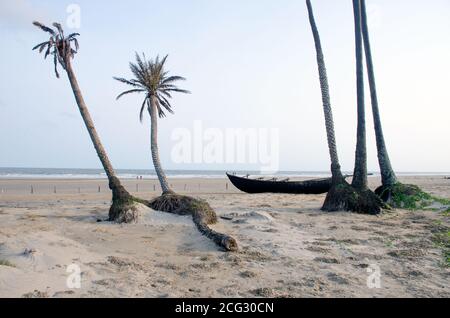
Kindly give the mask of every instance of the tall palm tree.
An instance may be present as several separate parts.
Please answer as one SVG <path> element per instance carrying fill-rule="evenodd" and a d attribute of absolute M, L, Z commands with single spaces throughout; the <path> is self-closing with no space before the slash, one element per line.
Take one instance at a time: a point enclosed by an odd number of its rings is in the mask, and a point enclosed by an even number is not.
<path fill-rule="evenodd" d="M 368 74 L 372 107 L 373 116 L 379 163 L 381 172 L 382 182 L 383 186 L 391 186 L 397 183 L 397 178 L 392 168 L 385 141 L 382 127 L 380 114 L 377 93 L 371 46 L 370 41 L 365 0 L 361 0 L 361 12 L 362 32 L 364 43 L 366 62 Z"/>
<path fill-rule="evenodd" d="M 367 189 L 367 160 L 366 137 L 365 105 L 364 86 L 363 55 L 362 33 L 361 28 L 361 13 L 359 0 L 353 0 L 354 19 L 355 27 L 355 40 L 356 62 L 357 88 L 357 140 L 355 162 L 354 175 L 352 184 L 355 188 L 363 190 Z"/>
<path fill-rule="evenodd" d="M 142 123 L 144 111 L 147 109 L 151 120 L 151 153 L 154 166 L 156 173 L 162 188 L 163 194 L 169 194 L 173 192 L 170 187 L 160 161 L 158 147 L 158 117 L 162 118 L 166 116 L 166 112 L 173 113 L 172 107 L 169 100 L 174 92 L 183 93 L 187 94 L 191 92 L 179 88 L 174 84 L 178 81 L 184 81 L 186 78 L 179 76 L 170 76 L 164 67 L 167 60 L 167 55 L 161 60 L 158 55 L 155 60 L 146 60 L 145 55 L 141 57 L 136 52 L 136 63 L 130 63 L 130 68 L 135 78 L 130 80 L 122 78 L 115 77 L 115 79 L 134 88 L 124 92 L 117 96 L 118 99 L 125 95 L 132 93 L 144 93 L 145 95 L 140 111 L 140 120 Z"/>
<path fill-rule="evenodd" d="M 157 130 L 158 118 L 166 117 L 166 112 L 173 113 L 172 107 L 169 101 L 172 97 L 172 93 L 190 93 L 189 91 L 178 88 L 175 83 L 186 79 L 180 76 L 169 76 L 169 72 L 165 70 L 165 64 L 167 60 L 167 54 L 162 60 L 158 57 L 154 60 L 147 60 L 144 54 L 141 58 L 136 52 L 136 63 L 130 63 L 130 68 L 135 78 L 129 80 L 122 78 L 115 77 L 115 79 L 132 87 L 132 89 L 122 92 L 117 98 L 118 99 L 125 95 L 133 93 L 140 93 L 144 94 L 144 98 L 140 111 L 139 116 L 141 123 L 146 107 L 150 116 L 151 122 L 151 148 L 152 158 L 156 173 L 162 188 L 162 196 L 153 199 L 148 205 L 158 211 L 184 215 L 188 214 L 192 215 L 194 222 L 201 233 L 212 240 L 218 245 L 228 251 L 234 251 L 238 250 L 238 245 L 235 239 L 228 235 L 216 232 L 208 226 L 217 222 L 218 220 L 216 213 L 206 201 L 200 200 L 185 196 L 178 195 L 170 188 L 160 162 L 158 149 Z"/>
<path fill-rule="evenodd" d="M 337 151 L 333 118 L 330 99 L 329 88 L 326 69 L 319 32 L 315 20 L 312 6 L 310 0 L 306 0 L 310 23 L 316 48 L 318 66 L 321 88 L 324 113 L 328 143 L 332 167 L 331 168 L 333 179 L 332 186 L 326 197 L 322 210 L 331 212 L 340 210 L 351 211 L 359 213 L 378 214 L 380 210 L 378 203 L 378 199 L 374 194 L 373 196 L 367 191 L 362 191 L 349 185 L 345 180 L 342 174 L 339 162 Z"/>
<path fill-rule="evenodd" d="M 331 169 L 334 182 L 340 182 L 344 180 L 341 170 L 338 155 L 336 143 L 334 123 L 331 105 L 328 80 L 326 67 L 319 32 L 315 20 L 312 6 L 310 0 L 306 1 L 308 10 L 309 18 L 315 44 L 321 89 L 323 106 L 328 144 L 329 151 L 331 162 Z"/>
<path fill-rule="evenodd" d="M 379 107 L 373 60 L 370 40 L 366 6 L 365 0 L 360 0 L 361 8 L 361 14 L 362 34 L 363 38 L 370 91 L 373 117 L 377 148 L 377 152 L 382 181 L 382 185 L 375 192 L 384 200 L 394 207 L 403 207 L 403 201 L 408 200 L 411 202 L 411 197 L 415 197 L 414 201 L 419 201 L 424 195 L 423 191 L 415 185 L 406 185 L 399 182 L 393 169 L 391 163 L 387 149 L 383 132 Z"/>
<path fill-rule="evenodd" d="M 79 34 L 75 33 L 65 36 L 62 26 L 58 23 L 53 23 L 53 29 L 35 21 L 33 24 L 42 30 L 50 34 L 49 40 L 36 45 L 32 50 L 39 50 L 39 54 L 45 52 L 44 57 L 53 56 L 54 72 L 59 79 L 58 65 L 60 65 L 67 73 L 78 107 L 95 149 L 105 171 L 109 181 L 109 186 L 112 191 L 113 197 L 113 202 L 110 209 L 109 215 L 110 221 L 123 222 L 132 222 L 136 221 L 137 215 L 132 196 L 127 192 L 118 179 L 99 137 L 83 97 L 72 66 L 72 60 L 77 52 L 79 47 L 77 37 Z"/>

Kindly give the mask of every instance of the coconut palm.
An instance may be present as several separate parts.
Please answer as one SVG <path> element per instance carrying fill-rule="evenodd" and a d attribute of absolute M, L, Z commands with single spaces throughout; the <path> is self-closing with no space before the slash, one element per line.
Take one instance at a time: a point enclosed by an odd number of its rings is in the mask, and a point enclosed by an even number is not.
<path fill-rule="evenodd" d="M 367 191 L 361 191 L 349 185 L 345 180 L 342 174 L 338 157 L 333 119 L 327 74 L 321 43 L 319 32 L 315 20 L 312 6 L 310 0 L 306 0 L 310 23 L 315 44 L 319 74 L 325 120 L 329 151 L 331 160 L 332 182 L 332 186 L 326 197 L 322 210 L 331 212 L 343 210 L 363 213 L 376 214 L 380 212 L 378 205 L 378 199 L 374 194 L 373 196 Z"/>
<path fill-rule="evenodd" d="M 353 4 L 355 25 L 355 40 L 356 62 L 357 88 L 357 140 L 355 162 L 354 174 L 352 186 L 358 189 L 363 190 L 367 189 L 367 160 L 366 137 L 365 105 L 364 86 L 363 55 L 362 33 L 361 28 L 361 17 L 360 4 L 359 0 L 353 0 Z"/>
<path fill-rule="evenodd" d="M 331 160 L 331 169 L 334 182 L 340 182 L 344 180 L 341 170 L 338 155 L 335 134 L 334 122 L 331 105 L 328 80 L 326 67 L 319 32 L 315 20 L 312 6 L 310 1 L 306 0 L 308 10 L 309 18 L 313 34 L 316 50 L 322 97 L 323 106 L 329 152 Z"/>
<path fill-rule="evenodd" d="M 179 76 L 170 76 L 164 67 L 167 60 L 167 55 L 161 59 L 157 56 L 155 60 L 146 60 L 145 55 L 141 57 L 136 52 L 136 63 L 130 63 L 130 68 L 135 78 L 130 80 L 122 78 L 115 77 L 115 79 L 134 88 L 124 92 L 117 96 L 117 100 L 125 95 L 133 93 L 143 93 L 145 96 L 139 113 L 140 121 L 142 122 L 144 113 L 146 108 L 150 116 L 151 124 L 151 154 L 155 170 L 162 188 L 163 194 L 168 194 L 173 192 L 170 187 L 160 161 L 158 147 L 158 118 L 162 118 L 166 116 L 166 112 L 173 113 L 172 106 L 169 101 L 172 97 L 172 93 L 183 93 L 188 94 L 191 92 L 179 88 L 174 84 L 178 81 L 184 81 L 186 78 Z"/>
<path fill-rule="evenodd" d="M 385 141 L 381 121 L 378 100 L 373 61 L 369 33 L 365 0 L 361 0 L 361 18 L 362 32 L 364 44 L 366 63 L 368 74 L 373 116 L 378 154 L 378 157 L 382 180 L 382 184 L 385 186 L 391 186 L 397 183 L 397 178 L 392 168 Z"/>
<path fill-rule="evenodd" d="M 122 78 L 115 77 L 113 78 L 132 87 L 131 89 L 124 92 L 117 96 L 117 100 L 126 95 L 133 93 L 140 93 L 144 94 L 144 99 L 140 109 L 139 116 L 141 122 L 142 122 L 145 110 L 149 112 L 151 123 L 151 150 L 152 158 L 155 170 L 162 188 L 162 195 L 149 202 L 149 206 L 158 211 L 185 215 L 188 214 L 192 215 L 194 222 L 201 233 L 211 239 L 217 244 L 226 250 L 231 251 L 235 251 L 239 248 L 234 238 L 225 234 L 219 233 L 211 229 L 208 225 L 216 223 L 218 220 L 215 212 L 206 201 L 176 194 L 170 187 L 160 162 L 158 148 L 157 131 L 158 119 L 166 116 L 166 112 L 173 113 L 172 106 L 170 102 L 173 93 L 191 93 L 187 90 L 181 89 L 174 84 L 177 82 L 186 80 L 180 76 L 169 76 L 169 72 L 165 70 L 165 64 L 167 60 L 167 55 L 161 59 L 159 58 L 147 60 L 145 55 L 140 56 L 136 52 L 136 63 L 130 63 L 130 68 L 135 78 L 129 80 Z"/>
<path fill-rule="evenodd" d="M 387 149 L 383 132 L 379 107 L 373 60 L 368 26 L 366 6 L 365 0 L 360 0 L 361 8 L 361 18 L 362 32 L 370 90 L 373 117 L 377 148 L 377 152 L 382 182 L 382 186 L 377 189 L 376 193 L 382 197 L 387 202 L 394 207 L 402 207 L 402 201 L 409 197 L 410 202 L 412 197 L 416 197 L 419 202 L 421 197 L 424 197 L 424 193 L 417 186 L 411 185 L 404 185 L 399 182 L 393 169 L 391 163 Z"/>
<path fill-rule="evenodd" d="M 59 78 L 58 65 L 67 73 L 78 107 L 95 149 L 105 171 L 109 181 L 109 186 L 112 191 L 113 197 L 113 201 L 109 213 L 109 220 L 119 222 L 132 222 L 136 221 L 137 215 L 133 202 L 133 198 L 124 188 L 117 177 L 96 130 L 94 124 L 84 100 L 72 66 L 72 61 L 79 48 L 77 37 L 79 33 L 73 33 L 65 36 L 62 26 L 58 23 L 53 23 L 54 29 L 35 21 L 33 24 L 42 30 L 50 34 L 49 40 L 36 45 L 32 50 L 39 50 L 39 53 L 44 53 L 44 58 L 52 56 L 56 77 Z"/>

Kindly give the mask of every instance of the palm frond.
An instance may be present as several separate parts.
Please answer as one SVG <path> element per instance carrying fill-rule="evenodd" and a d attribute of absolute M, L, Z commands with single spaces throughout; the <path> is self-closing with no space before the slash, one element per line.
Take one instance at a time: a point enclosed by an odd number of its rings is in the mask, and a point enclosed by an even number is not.
<path fill-rule="evenodd" d="M 79 48 L 79 43 L 77 39 L 76 38 L 72 38 L 70 39 L 71 43 L 73 40 L 75 47 L 75 52 L 77 52 Z"/>
<path fill-rule="evenodd" d="M 116 100 L 120 99 L 122 96 L 133 93 L 137 93 L 144 92 L 144 90 L 142 89 L 134 89 L 130 90 L 123 92 L 117 96 Z"/>
<path fill-rule="evenodd" d="M 77 37 L 75 36 L 80 36 L 80 34 L 78 33 L 73 33 L 71 34 L 66 38 L 71 39 Z"/>
<path fill-rule="evenodd" d="M 42 53 L 45 48 L 47 47 L 47 51 L 45 52 L 49 51 L 50 47 L 51 49 L 51 44 L 49 43 L 46 45 L 42 45 L 39 49 L 39 53 Z"/>
<path fill-rule="evenodd" d="M 158 114 L 159 118 L 163 118 L 167 116 L 166 115 L 162 108 L 161 107 L 160 103 L 159 105 L 159 100 L 157 99 L 154 101 L 156 102 L 156 106 L 158 111 Z"/>
<path fill-rule="evenodd" d="M 40 47 L 44 46 L 44 47 L 49 44 L 49 41 L 45 41 L 45 42 L 40 43 L 34 47 L 33 46 L 32 50 L 36 50 L 36 49 L 40 48 L 39 53 L 41 53 L 43 49 Z"/>
<path fill-rule="evenodd" d="M 191 94 L 191 92 L 187 90 L 176 88 L 167 88 L 169 89 L 164 89 L 164 91 L 169 92 L 176 92 L 188 94 Z"/>
<path fill-rule="evenodd" d="M 51 34 L 50 39 L 35 46 L 33 50 L 39 49 L 39 53 L 45 52 L 44 56 L 45 60 L 49 55 L 53 55 L 53 61 L 55 74 L 59 79 L 58 62 L 65 71 L 66 69 L 68 59 L 73 58 L 77 52 L 79 48 L 79 44 L 76 38 L 79 34 L 75 33 L 70 34 L 67 38 L 64 36 L 64 32 L 61 24 L 57 23 L 53 23 L 53 26 L 58 30 L 56 31 L 34 20 L 33 25 L 38 27 L 42 30 Z M 75 48 L 73 48 L 71 44 L 73 41 Z"/>
<path fill-rule="evenodd" d="M 166 111 L 174 114 L 172 106 L 169 101 L 172 97 L 171 93 L 176 92 L 189 94 L 190 91 L 180 88 L 175 85 L 175 82 L 180 81 L 185 81 L 186 79 L 181 76 L 169 76 L 169 72 L 164 69 L 168 56 L 167 54 L 161 59 L 159 55 L 154 59 L 147 60 L 144 53 L 140 55 L 136 51 L 135 56 L 136 61 L 129 63 L 130 69 L 135 78 L 130 80 L 122 78 L 113 78 L 125 84 L 135 87 L 135 89 L 122 93 L 118 98 L 126 94 L 134 92 L 146 92 L 147 96 L 142 105 L 139 114 L 141 122 L 146 103 L 149 108 L 150 98 L 155 98 L 156 114 L 154 115 L 161 118 L 166 116 Z"/>
<path fill-rule="evenodd" d="M 174 114 L 174 112 L 171 107 L 172 107 L 169 102 L 162 97 L 158 97 L 158 101 L 160 105 L 161 105 L 168 111 L 172 114 Z"/>
<path fill-rule="evenodd" d="M 140 110 L 139 117 L 141 123 L 143 122 L 143 118 L 146 104 L 147 104 L 148 100 L 148 95 L 144 100 L 142 106 Z"/>
<path fill-rule="evenodd" d="M 49 33 L 54 36 L 56 34 L 54 30 L 44 25 L 37 21 L 33 21 L 33 25 L 37 26 L 38 27 L 42 30 Z"/>
<path fill-rule="evenodd" d="M 61 36 L 61 38 L 64 38 L 64 32 L 62 27 L 60 23 L 58 23 L 54 22 L 53 25 L 58 31 Z"/>
<path fill-rule="evenodd" d="M 161 85 L 169 84 L 177 81 L 186 81 L 186 78 L 179 76 L 171 76 L 167 78 L 166 77 L 163 81 L 162 79 Z"/>
<path fill-rule="evenodd" d="M 133 80 L 128 80 L 124 78 L 114 77 L 112 77 L 116 80 L 125 84 L 135 87 L 141 87 L 141 85 L 140 85 Z"/>
<path fill-rule="evenodd" d="M 61 78 L 60 77 L 59 73 L 57 69 L 58 61 L 57 56 L 58 55 L 54 54 L 54 71 L 57 78 Z"/>
<path fill-rule="evenodd" d="M 144 53 L 143 56 L 144 60 L 143 61 L 137 52 L 135 53 L 137 63 L 138 65 L 138 69 L 139 67 L 140 71 L 142 71 L 146 69 L 145 62 L 144 63 L 145 59 L 145 57 Z"/>
<path fill-rule="evenodd" d="M 164 90 L 159 90 L 159 94 L 160 93 L 164 95 L 168 98 L 172 98 L 171 94 L 168 92 Z"/>
<path fill-rule="evenodd" d="M 131 63 L 130 64 L 130 68 L 134 76 L 136 77 L 137 81 L 141 82 L 142 83 L 146 83 L 146 76 L 143 72 L 142 69 L 140 69 L 138 65 Z"/>
<path fill-rule="evenodd" d="M 157 65 L 158 68 L 157 71 L 161 76 L 164 72 L 164 68 L 166 61 L 168 57 L 168 55 L 166 55 L 161 61 L 161 62 L 154 63 Z"/>
<path fill-rule="evenodd" d="M 45 51 L 44 59 L 46 59 L 51 53 L 52 46 L 49 45 L 47 48 L 46 53 Z"/>
<path fill-rule="evenodd" d="M 173 108 L 172 107 L 169 101 L 169 100 L 160 94 L 157 95 L 158 99 L 162 100 L 165 104 L 166 103 L 169 108 Z"/>

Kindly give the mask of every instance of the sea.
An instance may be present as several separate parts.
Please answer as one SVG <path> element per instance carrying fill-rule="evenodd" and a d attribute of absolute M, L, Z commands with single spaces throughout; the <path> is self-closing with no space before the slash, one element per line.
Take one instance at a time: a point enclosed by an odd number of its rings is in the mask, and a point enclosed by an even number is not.
<path fill-rule="evenodd" d="M 105 179 L 107 174 L 101 169 L 88 169 L 66 168 L 0 168 L 0 179 Z M 239 171 L 205 170 L 165 170 L 166 175 L 170 178 L 178 179 L 189 178 L 209 178 L 213 179 L 220 178 L 226 178 L 226 172 L 235 173 L 238 175 L 247 175 L 258 176 L 262 174 L 257 171 Z M 124 179 L 134 179 L 142 177 L 144 179 L 155 179 L 156 175 L 154 170 L 138 169 L 117 169 L 116 172 L 119 178 Z M 318 178 L 330 176 L 330 172 L 322 171 L 281 171 L 269 176 L 294 178 L 297 177 L 316 177 Z M 399 172 L 398 176 L 448 176 L 450 173 L 436 172 Z M 373 176 L 378 176 L 379 172 L 373 172 Z M 343 172 L 350 175 L 352 172 Z"/>

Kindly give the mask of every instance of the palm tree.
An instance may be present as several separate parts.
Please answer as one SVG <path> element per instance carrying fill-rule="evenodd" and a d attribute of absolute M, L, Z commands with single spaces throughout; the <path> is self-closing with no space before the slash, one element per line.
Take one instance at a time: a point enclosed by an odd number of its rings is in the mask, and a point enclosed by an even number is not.
<path fill-rule="evenodd" d="M 176 194 L 170 187 L 160 162 L 158 148 L 157 132 L 158 118 L 162 118 L 166 116 L 166 112 L 173 113 L 172 106 L 169 101 L 172 97 L 172 93 L 191 93 L 187 90 L 178 88 L 175 83 L 186 79 L 180 76 L 169 76 L 169 72 L 165 70 L 165 65 L 168 55 L 161 59 L 157 56 L 154 60 L 147 60 L 144 54 L 141 58 L 136 52 L 136 63 L 130 63 L 130 68 L 135 78 L 128 80 L 124 78 L 113 77 L 117 80 L 132 87 L 132 89 L 125 91 L 116 97 L 119 99 L 125 95 L 133 93 L 140 93 L 144 94 L 144 99 L 140 109 L 139 117 L 141 122 L 146 108 L 150 116 L 151 124 L 151 151 L 153 163 L 162 189 L 162 196 L 156 198 L 149 203 L 149 206 L 158 211 L 179 214 L 191 214 L 196 225 L 200 232 L 228 251 L 236 251 L 238 248 L 237 242 L 230 236 L 216 232 L 207 225 L 217 223 L 217 215 L 207 202 L 189 197 Z"/>
<path fill-rule="evenodd" d="M 315 20 L 312 6 L 310 0 L 306 0 L 310 23 L 315 44 L 320 81 L 321 87 L 322 97 L 329 151 L 331 160 L 331 170 L 333 179 L 331 188 L 326 197 L 322 210 L 331 212 L 343 210 L 363 213 L 376 214 L 380 212 L 380 208 L 374 208 L 374 201 L 378 201 L 376 196 L 371 196 L 368 191 L 361 191 L 349 185 L 345 180 L 342 174 L 338 158 L 332 110 L 331 106 L 327 73 L 321 43 L 319 32 Z"/>
<path fill-rule="evenodd" d="M 344 179 L 342 174 L 338 156 L 336 143 L 334 123 L 331 105 L 327 73 L 319 32 L 315 20 L 312 6 L 310 0 L 306 0 L 309 17 L 315 43 L 321 90 L 327 137 L 329 150 L 331 161 L 331 170 L 334 182 L 340 182 Z"/>
<path fill-rule="evenodd" d="M 160 162 L 157 137 L 158 117 L 162 118 L 166 116 L 165 110 L 173 114 L 172 107 L 169 100 L 174 92 L 189 94 L 191 92 L 179 88 L 174 84 L 178 81 L 184 81 L 186 78 L 179 76 L 171 76 L 165 71 L 164 67 L 167 60 L 167 54 L 161 61 L 158 55 L 155 60 L 147 61 L 144 54 L 142 58 L 136 52 L 136 64 L 130 62 L 130 68 L 135 78 L 130 80 L 117 77 L 113 78 L 134 88 L 124 92 L 117 96 L 118 99 L 125 95 L 132 93 L 144 93 L 145 95 L 140 111 L 140 121 L 142 122 L 145 109 L 147 108 L 151 121 L 151 154 L 155 170 L 162 188 L 163 194 L 168 194 L 173 193 L 169 186 L 167 179 Z"/>
<path fill-rule="evenodd" d="M 368 75 L 370 90 L 373 117 L 377 148 L 377 152 L 382 181 L 382 185 L 375 192 L 384 200 L 394 207 L 402 207 L 402 202 L 408 197 L 415 197 L 419 199 L 423 195 L 423 191 L 416 186 L 412 185 L 405 185 L 400 183 L 392 167 L 387 149 L 383 132 L 379 107 L 373 60 L 368 26 L 366 6 L 365 0 L 360 0 L 361 8 L 361 17 L 362 31 Z"/>
<path fill-rule="evenodd" d="M 355 162 L 354 175 L 352 185 L 357 189 L 363 190 L 367 189 L 367 161 L 366 138 L 365 108 L 364 91 L 363 51 L 362 37 L 361 24 L 361 17 L 360 4 L 359 0 L 353 0 L 353 4 L 355 25 L 355 37 L 356 59 L 357 87 L 357 134 L 357 140 Z"/>
<path fill-rule="evenodd" d="M 96 130 L 92 119 L 83 98 L 79 85 L 72 67 L 72 60 L 77 52 L 79 47 L 77 37 L 79 34 L 75 33 L 65 36 L 62 26 L 58 23 L 53 23 L 53 29 L 35 21 L 33 24 L 42 30 L 50 34 L 49 40 L 36 45 L 32 50 L 39 50 L 39 54 L 45 52 L 44 58 L 51 56 L 53 57 L 54 71 L 57 78 L 59 78 L 58 65 L 60 65 L 67 74 L 80 112 L 98 156 L 103 166 L 109 181 L 109 186 L 112 191 L 113 197 L 113 201 L 109 213 L 109 217 L 110 221 L 123 222 L 135 222 L 137 218 L 137 213 L 133 203 L 134 199 L 124 188 L 117 177 Z"/>
<path fill-rule="evenodd" d="M 382 182 L 383 186 L 391 186 L 397 183 L 397 178 L 392 168 L 385 142 L 381 121 L 378 101 L 376 84 L 374 70 L 371 47 L 369 33 L 365 0 L 361 0 L 361 12 L 362 32 L 364 43 L 366 63 L 368 74 L 373 116 L 379 163 L 381 172 Z"/>

